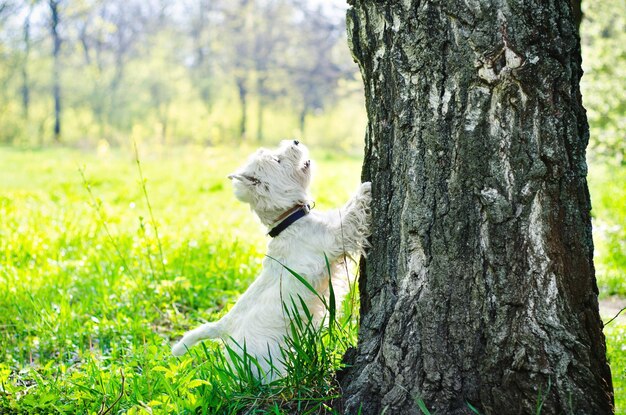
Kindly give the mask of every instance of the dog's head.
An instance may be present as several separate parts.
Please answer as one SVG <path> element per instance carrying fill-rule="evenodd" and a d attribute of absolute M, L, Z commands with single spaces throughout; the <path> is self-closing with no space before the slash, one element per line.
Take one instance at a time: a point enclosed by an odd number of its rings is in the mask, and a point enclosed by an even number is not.
<path fill-rule="evenodd" d="M 307 147 L 295 140 L 283 140 L 277 150 L 260 149 L 250 156 L 247 163 L 232 174 L 228 176 L 233 182 L 235 196 L 240 200 L 250 204 L 253 209 L 259 211 L 284 211 L 298 204 L 308 203 L 307 190 L 311 180 L 312 170 Z"/>

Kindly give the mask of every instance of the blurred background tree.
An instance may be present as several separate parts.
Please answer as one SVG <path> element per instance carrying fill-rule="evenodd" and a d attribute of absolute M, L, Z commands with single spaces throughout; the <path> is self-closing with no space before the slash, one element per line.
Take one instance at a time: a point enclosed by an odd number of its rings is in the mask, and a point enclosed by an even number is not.
<path fill-rule="evenodd" d="M 361 83 L 346 44 L 343 2 L 314 2 L 299 0 L 182 0 L 174 2 L 159 0 L 0 0 L 0 126 L 0 142 L 11 145 L 39 146 L 57 143 L 90 148 L 102 143 L 112 146 L 127 145 L 130 139 L 163 144 L 194 143 L 208 145 L 256 140 L 261 142 L 296 136 L 318 144 L 348 149 L 360 149 L 365 122 Z"/>
<path fill-rule="evenodd" d="M 152 143 L 213 145 L 245 142 L 273 142 L 284 137 L 299 137 L 313 144 L 360 152 L 365 122 L 361 80 L 345 41 L 345 1 L 265 0 L 29 0 L 0 0 L 0 143 L 31 147 L 58 143 L 89 148 L 104 143 L 110 146 L 127 146 L 131 139 Z M 591 129 L 590 151 L 596 157 L 624 164 L 626 120 L 626 0 L 583 0 L 581 31 L 585 72 L 582 87 Z"/>
<path fill-rule="evenodd" d="M 581 88 L 590 126 L 590 144 L 588 150 L 593 156 L 605 158 L 623 165 L 626 161 L 625 157 L 626 153 L 626 0 L 582 0 L 583 17 L 581 29 L 584 75 L 581 84 Z"/>

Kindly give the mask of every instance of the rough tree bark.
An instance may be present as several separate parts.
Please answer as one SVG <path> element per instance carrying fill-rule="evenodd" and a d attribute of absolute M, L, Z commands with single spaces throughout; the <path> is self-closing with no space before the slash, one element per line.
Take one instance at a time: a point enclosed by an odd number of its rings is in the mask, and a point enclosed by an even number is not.
<path fill-rule="evenodd" d="M 577 30 L 579 30 L 583 15 L 581 7 L 581 0 L 570 0 L 574 22 L 575 25 Z"/>
<path fill-rule="evenodd" d="M 394 1 L 352 0 L 348 15 L 349 42 L 364 79 L 368 118 L 363 179 L 373 181 L 373 242 L 361 279 L 361 323 L 358 348 L 345 356 L 352 366 L 342 374 L 345 413 L 380 414 L 418 414 L 417 400 L 422 399 L 428 408 L 442 414 L 471 414 L 467 402 L 484 414 L 534 414 L 539 401 L 543 401 L 542 413 L 611 414 L 613 393 L 597 299 L 585 157 L 589 131 L 578 85 L 582 74 L 579 40 L 569 1 L 546 0 L 470 0 L 462 2 L 415 0 Z"/>

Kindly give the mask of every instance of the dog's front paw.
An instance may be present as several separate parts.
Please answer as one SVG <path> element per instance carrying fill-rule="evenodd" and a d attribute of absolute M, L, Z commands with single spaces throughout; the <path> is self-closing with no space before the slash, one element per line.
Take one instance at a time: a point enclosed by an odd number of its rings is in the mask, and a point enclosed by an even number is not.
<path fill-rule="evenodd" d="M 360 201 L 367 206 L 369 206 L 371 201 L 372 196 L 371 195 L 371 182 L 365 182 L 363 183 L 362 183 L 359 189 L 357 196 Z"/>
<path fill-rule="evenodd" d="M 360 193 L 363 194 L 371 194 L 371 182 L 363 182 L 360 187 Z"/>

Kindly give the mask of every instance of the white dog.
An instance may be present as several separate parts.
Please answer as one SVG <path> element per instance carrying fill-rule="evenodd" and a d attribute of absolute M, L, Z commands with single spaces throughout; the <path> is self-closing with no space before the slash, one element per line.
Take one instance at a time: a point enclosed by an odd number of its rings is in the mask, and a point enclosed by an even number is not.
<path fill-rule="evenodd" d="M 282 304 L 300 304 L 301 297 L 317 323 L 323 320 L 326 310 L 319 298 L 300 281 L 287 271 L 286 266 L 306 279 L 322 298 L 329 296 L 329 279 L 326 257 L 331 265 L 332 282 L 338 305 L 347 290 L 347 277 L 344 262 L 346 255 L 362 253 L 369 235 L 371 183 L 363 183 L 354 197 L 340 209 L 329 212 L 310 211 L 310 198 L 306 192 L 311 180 L 311 165 L 306 147 L 297 141 L 282 141 L 278 150 L 259 149 L 237 172 L 228 176 L 233 182 L 235 197 L 248 204 L 267 228 L 271 237 L 261 273 L 228 313 L 218 321 L 205 324 L 187 333 L 171 350 L 177 357 L 203 339 L 220 339 L 237 351 L 244 347 L 248 354 L 255 357 L 264 372 L 257 375 L 266 382 L 285 374 L 280 349 L 289 333 L 289 318 Z"/>

